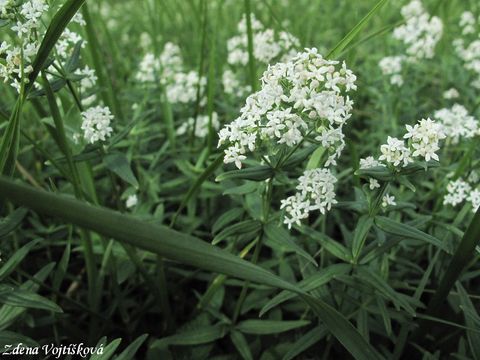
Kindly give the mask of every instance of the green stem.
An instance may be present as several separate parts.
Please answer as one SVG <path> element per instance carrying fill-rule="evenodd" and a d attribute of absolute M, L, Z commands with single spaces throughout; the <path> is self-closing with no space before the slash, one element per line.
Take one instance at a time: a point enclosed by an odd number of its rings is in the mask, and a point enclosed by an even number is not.
<path fill-rule="evenodd" d="M 250 0 L 245 0 L 245 11 L 247 26 L 248 48 L 248 54 L 249 58 L 248 60 L 250 80 L 251 85 L 252 89 L 252 92 L 256 92 L 258 90 L 258 86 L 256 72 L 256 68 L 254 54 L 253 33 L 251 17 L 251 5 Z"/>

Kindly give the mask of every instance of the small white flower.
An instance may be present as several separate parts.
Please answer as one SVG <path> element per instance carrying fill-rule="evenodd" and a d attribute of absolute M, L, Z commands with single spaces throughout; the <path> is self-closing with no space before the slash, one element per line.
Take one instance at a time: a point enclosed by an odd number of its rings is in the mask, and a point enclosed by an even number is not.
<path fill-rule="evenodd" d="M 126 201 L 126 206 L 127 208 L 131 208 L 137 205 L 138 201 L 138 198 L 136 194 L 132 194 L 134 195 L 129 195 Z"/>
<path fill-rule="evenodd" d="M 382 207 L 386 208 L 388 206 L 396 206 L 397 204 L 395 201 L 395 197 L 392 195 L 386 194 L 382 199 Z"/>
<path fill-rule="evenodd" d="M 460 95 L 458 91 L 454 88 L 449 88 L 451 89 L 446 90 L 443 94 L 444 99 L 448 99 L 446 100 L 458 98 Z"/>
<path fill-rule="evenodd" d="M 375 188 L 379 188 L 380 186 L 379 182 L 378 181 L 378 180 L 371 178 L 369 180 L 369 188 L 370 190 L 374 190 Z"/>

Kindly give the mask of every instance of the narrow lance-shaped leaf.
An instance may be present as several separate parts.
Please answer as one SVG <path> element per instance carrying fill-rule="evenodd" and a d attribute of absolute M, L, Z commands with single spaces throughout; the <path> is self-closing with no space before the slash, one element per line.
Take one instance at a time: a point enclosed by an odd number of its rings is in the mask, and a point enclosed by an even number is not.
<path fill-rule="evenodd" d="M 13 202 L 27 206 L 40 213 L 61 218 L 76 224 L 98 232 L 104 235 L 171 259 L 203 269 L 226 274 L 235 277 L 271 286 L 298 292 L 301 291 L 297 287 L 285 281 L 266 270 L 254 265 L 231 254 L 196 238 L 173 230 L 167 227 L 143 222 L 131 216 L 122 214 L 111 210 L 90 205 L 71 198 L 35 189 L 31 187 L 18 184 L 5 178 L 0 178 L 0 197 L 7 198 Z"/>

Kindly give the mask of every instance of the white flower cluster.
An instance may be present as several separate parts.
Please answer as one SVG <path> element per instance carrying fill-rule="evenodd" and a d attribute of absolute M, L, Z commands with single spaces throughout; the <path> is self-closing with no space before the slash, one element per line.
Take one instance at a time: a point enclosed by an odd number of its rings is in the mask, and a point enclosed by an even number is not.
<path fill-rule="evenodd" d="M 195 101 L 197 96 L 197 90 L 199 86 L 202 94 L 206 85 L 206 77 L 200 78 L 197 71 L 186 71 L 181 55 L 180 47 L 168 41 L 158 58 L 152 53 L 146 53 L 140 63 L 139 69 L 136 75 L 136 80 L 142 83 L 149 84 L 155 83 L 158 79 L 161 85 L 165 87 L 168 101 L 173 104 L 181 103 L 184 104 L 190 103 Z M 201 98 L 201 103 L 205 102 L 205 98 Z"/>
<path fill-rule="evenodd" d="M 471 138 L 475 136 L 480 135 L 480 131 L 477 119 L 470 115 L 465 107 L 459 104 L 455 104 L 451 109 L 447 108 L 438 110 L 434 113 L 434 117 L 438 120 L 442 127 L 442 129 L 446 136 L 451 139 L 454 144 L 458 143 L 460 138 Z"/>
<path fill-rule="evenodd" d="M 420 0 L 414 0 L 400 9 L 404 20 L 403 24 L 394 29 L 393 36 L 394 38 L 403 42 L 406 47 L 406 55 L 389 56 L 380 60 L 379 65 L 383 74 L 390 77 L 390 84 L 398 86 L 402 86 L 404 81 L 402 75 L 401 76 L 403 63 L 414 63 L 422 59 L 431 59 L 434 55 L 435 46 L 441 38 L 443 31 L 443 24 L 439 17 L 430 15 L 424 8 Z"/>
<path fill-rule="evenodd" d="M 111 121 L 114 117 L 111 113 L 109 108 L 107 107 L 96 106 L 88 109 L 81 113 L 82 117 L 82 123 L 81 128 L 84 133 L 84 137 L 86 141 L 92 144 L 98 141 L 105 141 L 111 134 L 113 130 L 110 125 Z"/>
<path fill-rule="evenodd" d="M 386 166 L 377 160 L 372 156 L 367 156 L 369 157 L 360 159 L 360 164 L 359 168 L 362 169 L 368 169 L 381 166 Z"/>
<path fill-rule="evenodd" d="M 300 46 L 300 42 L 296 37 L 289 33 L 284 31 L 277 32 L 272 29 L 266 29 L 260 21 L 252 14 L 251 16 L 253 37 L 253 53 L 254 57 L 257 61 L 266 65 L 280 61 L 285 62 L 294 56 Z M 230 66 L 234 68 L 241 67 L 241 73 L 244 73 L 244 68 L 248 63 L 248 40 L 246 18 L 244 15 L 238 25 L 238 29 L 239 35 L 230 38 L 227 42 L 228 57 L 227 61 Z M 243 83 L 239 78 L 239 74 L 230 69 L 226 69 L 223 74 L 222 81 L 225 93 L 239 97 L 242 97 L 251 91 L 250 86 Z"/>
<path fill-rule="evenodd" d="M 80 90 L 82 97 L 82 106 L 89 106 L 96 101 L 97 97 L 95 92 L 92 92 L 92 90 L 95 86 L 98 79 L 96 75 L 95 71 L 87 66 L 82 69 L 80 68 L 75 71 L 75 74 L 81 76 L 80 85 Z"/>
<path fill-rule="evenodd" d="M 382 154 L 378 159 L 396 167 L 400 166 L 403 167 L 412 162 L 415 157 L 422 157 L 426 161 L 433 159 L 438 161 L 439 159 L 436 153 L 439 149 L 439 140 L 446 138 L 441 125 L 428 118 L 429 119 L 423 119 L 413 126 L 406 125 L 407 133 L 403 136 L 402 140 L 388 136 L 386 144 L 381 145 L 380 149 Z M 404 139 L 408 139 L 406 143 Z"/>
<path fill-rule="evenodd" d="M 337 179 L 332 174 L 329 169 L 321 168 L 306 170 L 302 176 L 298 179 L 297 192 L 293 195 L 281 201 L 281 209 L 285 210 L 284 222 L 290 230 L 293 224 L 301 225 L 301 220 L 308 218 L 310 211 L 318 210 L 323 214 L 330 210 L 332 205 L 337 203 L 334 190 Z"/>
<path fill-rule="evenodd" d="M 462 29 L 462 34 L 465 35 L 473 34 L 476 32 L 477 26 L 477 22 L 473 13 L 469 11 L 466 11 L 461 14 L 461 18 L 460 19 L 459 24 Z"/>
<path fill-rule="evenodd" d="M 15 24 L 11 28 L 16 34 L 16 41 L 17 45 L 9 44 L 5 41 L 0 44 L 0 55 L 5 55 L 5 63 L 0 63 L 0 76 L 5 82 L 9 82 L 19 93 L 22 82 L 28 83 L 28 76 L 33 70 L 31 64 L 38 51 L 40 42 L 46 29 L 43 25 L 42 17 L 49 10 L 49 6 L 45 0 L 30 0 L 23 3 L 20 7 L 20 12 L 14 10 L 15 1 L 7 0 L 0 0 L 0 19 L 4 18 Z M 77 33 L 67 28 L 62 33 L 55 46 L 55 52 L 58 58 L 62 61 L 66 61 L 72 53 L 74 46 L 83 38 Z M 81 25 L 86 25 L 82 15 L 78 14 L 71 20 Z M 50 80 L 53 76 L 49 74 L 47 76 Z M 83 41 L 82 47 L 86 44 Z M 55 70 L 51 67 L 53 73 Z M 37 83 L 33 84 L 37 87 Z"/>
<path fill-rule="evenodd" d="M 381 145 L 380 149 L 381 154 L 378 160 L 371 156 L 360 159 L 359 169 L 369 169 L 388 165 L 396 167 L 404 167 L 413 162 L 415 157 L 423 158 L 426 162 L 432 159 L 439 161 L 439 157 L 436 153 L 439 149 L 439 141 L 445 138 L 442 126 L 430 119 L 422 119 L 415 126 L 406 125 L 407 133 L 400 139 L 388 136 L 386 144 Z M 390 205 L 395 205 L 394 197 L 386 195 L 383 199 L 383 207 Z M 369 182 L 369 189 L 373 190 L 380 187 L 379 181 L 370 177 Z"/>
<path fill-rule="evenodd" d="M 397 39 L 402 41 L 407 47 L 406 51 L 407 55 L 414 59 L 428 59 L 433 58 L 435 47 L 442 35 L 443 31 L 443 24 L 440 18 L 430 15 L 424 8 L 420 0 L 413 0 L 401 9 L 401 13 L 406 23 L 394 29 L 393 36 Z"/>
<path fill-rule="evenodd" d="M 183 61 L 181 57 L 181 52 L 179 47 L 171 42 L 167 42 L 158 58 L 157 59 L 153 53 L 146 53 L 140 63 L 139 69 L 136 75 L 136 79 L 141 82 L 154 82 L 158 79 L 164 85 L 169 83 L 174 74 L 182 71 L 183 67 Z"/>
<path fill-rule="evenodd" d="M 0 63 L 0 77 L 2 77 L 5 83 L 9 82 L 19 93 L 23 83 L 28 83 L 28 76 L 33 70 L 31 63 L 38 50 L 39 44 L 37 37 L 42 15 L 48 10 L 48 6 L 45 0 L 31 0 L 23 3 L 18 14 L 14 13 L 13 6 L 13 1 L 2 1 L 0 4 L 0 12 L 3 17 L 15 22 L 11 29 L 16 33 L 19 44 L 15 46 L 4 41 L 0 45 L 0 56 L 5 55 L 5 63 Z"/>
<path fill-rule="evenodd" d="M 342 127 L 350 117 L 353 103 L 345 93 L 356 88 L 356 77 L 343 63 L 340 67 L 338 61 L 325 60 L 314 47 L 298 54 L 291 61 L 270 66 L 263 74 L 261 90 L 249 96 L 238 118 L 219 131 L 219 145 L 228 144 L 224 159 L 224 163 L 234 163 L 240 169 L 246 152 L 264 147 L 278 151 L 282 145 L 292 147 L 299 144 L 307 134 L 316 135 L 315 140 L 328 150 L 328 158 L 325 165 L 335 164 L 345 145 Z"/>
<path fill-rule="evenodd" d="M 447 193 L 444 198 L 443 205 L 449 205 L 456 206 L 466 201 L 471 203 L 473 212 L 476 212 L 480 206 L 480 188 L 478 185 L 479 176 L 476 172 L 472 172 L 466 181 L 464 179 L 460 178 L 450 181 L 447 185 Z"/>
<path fill-rule="evenodd" d="M 296 49 L 300 46 L 299 40 L 289 33 L 282 31 L 277 33 L 272 29 L 265 29 L 262 23 L 256 19 L 253 13 L 251 16 L 254 50 L 253 54 L 256 60 L 268 65 L 272 60 L 277 59 L 281 56 L 287 57 L 292 56 L 296 53 Z M 246 16 L 244 15 L 238 25 L 239 35 L 232 37 L 227 41 L 228 57 L 228 63 L 231 65 L 246 65 L 248 62 L 248 41 Z"/>
<path fill-rule="evenodd" d="M 177 128 L 176 135 L 182 135 L 187 133 L 188 129 L 192 128 L 195 125 L 194 135 L 199 138 L 203 138 L 208 135 L 209 127 L 209 115 L 202 115 L 197 117 L 197 121 L 195 123 L 194 118 L 190 118 L 185 122 L 183 122 L 181 126 Z M 214 130 L 218 130 L 220 124 L 218 120 L 218 116 L 216 112 L 212 112 L 212 126 Z"/>
<path fill-rule="evenodd" d="M 464 12 L 461 17 L 460 25 L 462 29 L 462 34 L 467 36 L 467 41 L 462 38 L 455 39 L 453 43 L 455 49 L 458 55 L 463 61 L 466 69 L 473 72 L 477 78 L 471 83 L 475 88 L 480 89 L 480 31 L 478 30 L 480 26 L 480 20 L 475 20 L 474 15 L 470 12 Z M 468 45 L 465 43 L 469 42 Z"/>
<path fill-rule="evenodd" d="M 460 95 L 457 89 L 453 88 L 447 89 L 449 90 L 444 91 L 443 96 L 444 99 L 449 100 L 455 99 L 459 97 Z"/>
<path fill-rule="evenodd" d="M 251 86 L 242 84 L 242 83 L 236 74 L 230 69 L 226 69 L 222 75 L 222 80 L 223 88 L 225 93 L 230 95 L 234 95 L 237 97 L 244 97 L 246 94 L 251 93 Z"/>
<path fill-rule="evenodd" d="M 198 78 L 198 72 L 193 70 L 185 73 L 183 72 L 176 73 L 173 77 L 170 84 L 167 85 L 166 90 L 166 94 L 168 101 L 172 104 L 182 103 L 183 104 L 187 104 L 195 101 L 197 97 L 198 88 L 200 85 L 201 92 L 205 88 L 207 81 L 205 77 Z M 204 105 L 207 99 L 203 96 L 200 100 L 200 104 Z"/>
<path fill-rule="evenodd" d="M 390 56 L 382 58 L 379 63 L 379 66 L 383 74 L 383 75 L 390 76 L 390 84 L 398 86 L 402 86 L 404 82 L 403 78 L 401 74 L 402 70 L 402 64 L 405 59 L 405 56 L 400 55 L 398 56 Z"/>

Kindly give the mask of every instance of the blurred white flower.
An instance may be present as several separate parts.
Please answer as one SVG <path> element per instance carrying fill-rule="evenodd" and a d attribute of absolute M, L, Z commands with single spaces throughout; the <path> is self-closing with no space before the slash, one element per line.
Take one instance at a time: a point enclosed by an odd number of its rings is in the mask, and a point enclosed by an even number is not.
<path fill-rule="evenodd" d="M 451 88 L 447 90 L 443 93 L 443 98 L 448 100 L 458 98 L 460 95 L 458 91 L 454 88 Z"/>
<path fill-rule="evenodd" d="M 137 205 L 138 201 L 138 198 L 136 194 L 132 194 L 134 195 L 129 195 L 126 201 L 126 206 L 127 208 L 131 208 Z"/>
<path fill-rule="evenodd" d="M 189 118 L 187 121 L 183 122 L 181 126 L 177 128 L 176 134 L 181 135 L 187 133 L 187 130 L 195 125 L 194 135 L 199 138 L 205 138 L 208 134 L 209 128 L 209 124 L 210 120 L 208 115 L 202 115 L 197 117 L 197 121 L 195 123 L 194 118 Z M 216 132 L 220 125 L 218 120 L 218 116 L 216 112 L 212 112 L 212 127 Z"/>
<path fill-rule="evenodd" d="M 451 139 L 453 143 L 457 143 L 462 138 L 471 138 L 480 134 L 480 131 L 477 119 L 470 115 L 465 107 L 459 104 L 455 104 L 451 109 L 446 108 L 438 110 L 434 113 L 434 116 L 442 127 L 443 132 Z"/>
<path fill-rule="evenodd" d="M 468 196 L 472 189 L 470 185 L 461 178 L 449 182 L 446 189 L 447 193 L 444 198 L 443 204 L 449 204 L 455 206 L 466 200 Z"/>
<path fill-rule="evenodd" d="M 404 24 L 394 29 L 393 35 L 396 39 L 400 40 L 407 46 L 406 53 L 413 60 L 433 58 L 435 47 L 442 35 L 443 31 L 443 24 L 440 18 L 430 15 L 423 7 L 421 1 L 417 0 L 413 0 L 400 10 L 404 19 Z"/>
<path fill-rule="evenodd" d="M 369 180 L 369 188 L 370 190 L 374 190 L 375 188 L 379 188 L 380 186 L 379 182 L 378 181 L 378 180 L 371 178 Z"/>
<path fill-rule="evenodd" d="M 402 65 L 405 60 L 405 56 L 400 55 L 398 56 L 388 56 L 381 59 L 379 63 L 379 66 L 383 74 L 383 75 L 390 76 L 390 82 L 392 85 L 401 86 L 403 85 L 403 78 L 401 74 L 402 69 Z"/>

